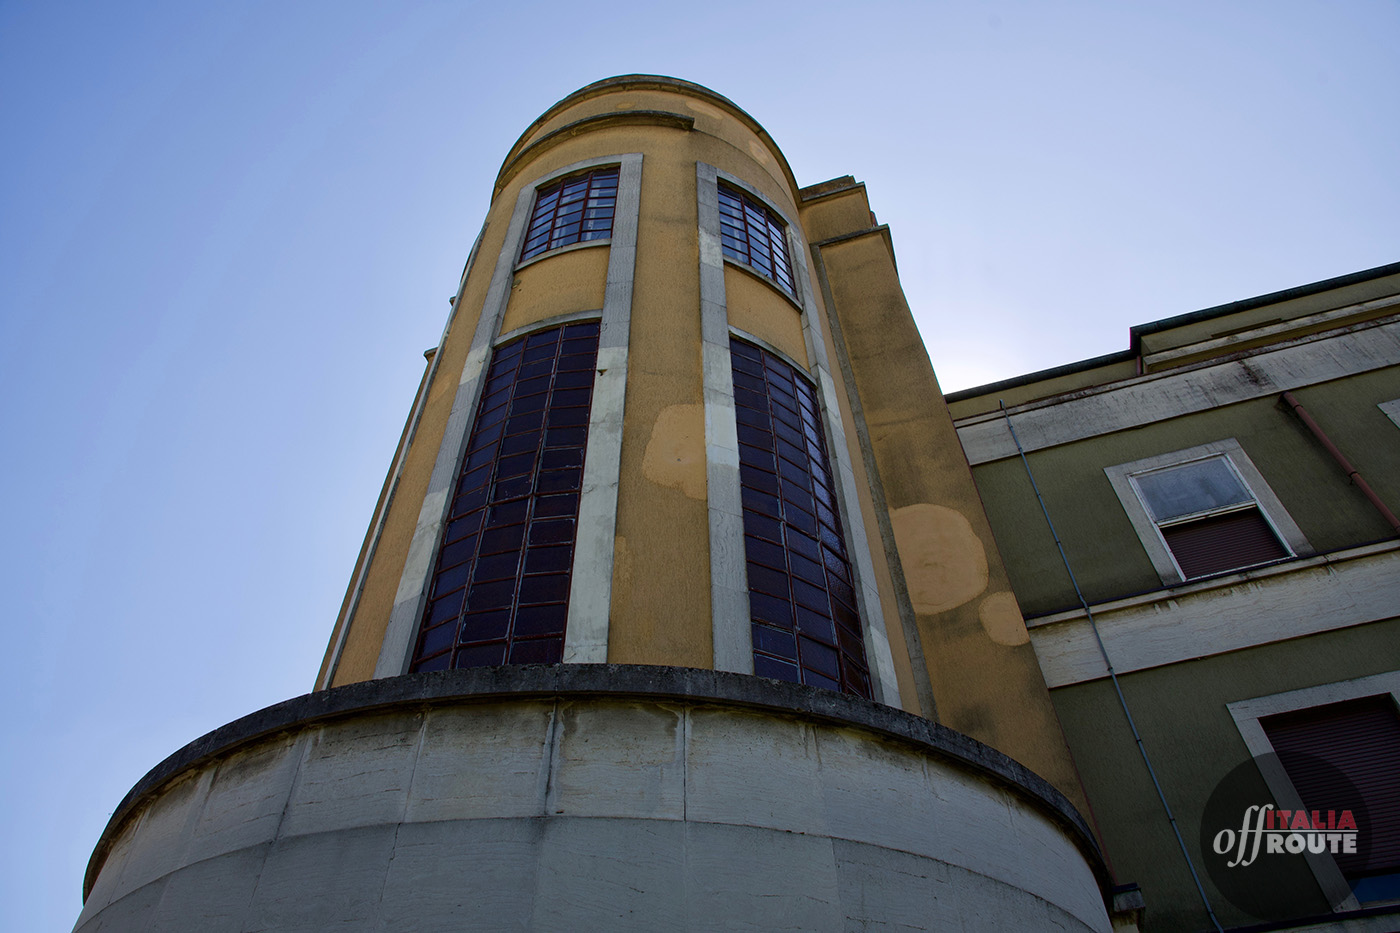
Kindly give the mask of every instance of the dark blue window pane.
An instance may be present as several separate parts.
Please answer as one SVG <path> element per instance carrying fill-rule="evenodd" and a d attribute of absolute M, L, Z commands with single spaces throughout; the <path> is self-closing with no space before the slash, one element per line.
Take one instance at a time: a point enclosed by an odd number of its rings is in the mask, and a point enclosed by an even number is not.
<path fill-rule="evenodd" d="M 787 248 L 785 226 L 774 213 L 754 197 L 720 186 L 719 197 L 722 248 L 725 256 L 746 264 L 769 278 L 786 293 L 795 297 L 795 290 Z"/>
<path fill-rule="evenodd" d="M 797 370 L 775 355 L 734 338 L 730 346 L 739 429 L 741 498 L 744 508 L 755 673 L 869 697 L 870 683 L 852 586 L 840 522 L 829 487 L 830 469 L 817 411 L 815 390 Z M 752 238 L 775 248 L 780 236 Z"/>
<path fill-rule="evenodd" d="M 589 321 L 541 331 L 497 349 L 484 383 L 491 391 L 484 395 L 468 442 L 450 522 L 446 527 L 411 670 L 420 671 L 503 663 L 556 663 L 562 656 L 574 540 L 599 330 L 598 322 Z"/>
<path fill-rule="evenodd" d="M 605 238 L 611 235 L 617 192 L 618 168 L 614 167 L 594 170 L 562 180 L 539 191 L 529 225 L 521 260 L 527 260 L 550 249 L 588 240 Z M 586 225 L 579 223 L 585 215 L 588 219 Z"/>
<path fill-rule="evenodd" d="M 543 638 L 512 642 L 509 658 L 511 664 L 550 663 L 558 663 L 562 657 L 562 638 Z"/>

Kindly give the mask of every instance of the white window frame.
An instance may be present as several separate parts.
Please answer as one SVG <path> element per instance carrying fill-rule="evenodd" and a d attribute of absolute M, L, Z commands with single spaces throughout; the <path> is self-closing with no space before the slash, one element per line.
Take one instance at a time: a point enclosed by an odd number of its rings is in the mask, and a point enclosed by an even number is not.
<path fill-rule="evenodd" d="M 697 161 L 697 209 L 700 249 L 700 294 L 706 433 L 707 503 L 710 519 L 711 600 L 715 669 L 751 674 L 753 659 L 739 475 L 725 267 L 751 271 L 799 311 L 809 365 L 800 368 L 818 386 L 834 475 L 840 485 L 839 496 L 858 597 L 874 701 L 890 706 L 900 706 L 899 688 L 859 492 L 823 332 L 825 316 L 817 306 L 801 230 L 795 221 L 745 181 L 704 161 Z M 772 209 L 785 222 L 796 295 L 789 295 L 770 278 L 722 254 L 718 186 L 721 182 L 747 192 Z"/>
<path fill-rule="evenodd" d="M 1253 499 L 1256 507 L 1291 557 L 1311 555 L 1314 550 L 1285 510 L 1282 504 L 1233 437 L 1195 447 L 1103 468 L 1105 473 L 1163 584 L 1173 586 L 1188 582 L 1166 542 L 1159 525 L 1151 516 L 1133 478 L 1141 474 L 1209 459 L 1222 459 L 1227 462 Z M 1198 518 L 1239 509 L 1237 504 L 1191 517 Z"/>
<path fill-rule="evenodd" d="M 1400 427 L 1400 399 L 1395 399 L 1389 401 L 1378 403 L 1377 407 L 1398 427 Z"/>
<path fill-rule="evenodd" d="M 1250 754 L 1258 763 L 1267 786 L 1279 806 L 1288 809 L 1305 809 L 1300 796 L 1287 773 L 1279 761 L 1260 720 L 1277 714 L 1299 711 L 1346 701 L 1388 694 L 1400 707 L 1400 670 L 1228 703 L 1227 708 Z M 1307 862 L 1324 893 L 1337 911 L 1355 910 L 1361 907 L 1335 862 L 1329 855 L 1307 853 Z"/>

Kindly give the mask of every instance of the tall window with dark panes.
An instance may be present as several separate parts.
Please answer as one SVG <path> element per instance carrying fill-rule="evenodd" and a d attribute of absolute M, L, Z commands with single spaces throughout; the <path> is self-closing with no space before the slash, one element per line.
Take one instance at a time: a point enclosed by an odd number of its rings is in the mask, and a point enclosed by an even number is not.
<path fill-rule="evenodd" d="M 738 434 L 754 664 L 756 675 L 828 688 L 868 698 L 872 694 L 854 586 L 815 389 L 796 369 L 772 353 L 739 339 L 730 340 Z"/>
<path fill-rule="evenodd" d="M 411 669 L 421 671 L 511 663 L 554 663 L 562 658 L 582 475 L 600 326 L 596 321 L 570 324 L 535 333 L 496 348 L 462 464 L 441 545 Z"/>

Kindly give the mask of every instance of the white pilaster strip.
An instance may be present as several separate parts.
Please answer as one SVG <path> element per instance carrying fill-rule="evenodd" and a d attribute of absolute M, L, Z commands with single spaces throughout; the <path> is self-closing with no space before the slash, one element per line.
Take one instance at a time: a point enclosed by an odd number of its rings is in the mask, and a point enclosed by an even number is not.
<path fill-rule="evenodd" d="M 730 350 L 717 186 L 718 171 L 713 165 L 697 162 L 703 386 L 711 578 L 712 632 L 715 670 L 753 674 L 753 656 L 740 483 L 738 444 Z"/>
<path fill-rule="evenodd" d="M 566 663 L 603 663 L 607 661 L 618 491 L 619 487 L 631 309 L 639 215 L 642 154 L 637 153 L 621 156 L 618 192 L 615 207 L 597 361 L 574 552 L 563 658 Z"/>
<path fill-rule="evenodd" d="M 794 265 L 793 276 L 803 310 L 802 319 L 804 338 L 812 365 L 810 371 L 818 386 L 829 440 L 832 465 L 838 485 L 840 510 L 853 567 L 855 588 L 863 621 L 866 653 L 872 682 L 872 698 L 887 705 L 900 706 L 900 700 L 893 659 L 874 570 L 872 555 L 861 508 L 861 501 L 841 415 L 838 391 L 830 367 L 822 325 L 822 315 L 816 305 L 807 262 L 807 250 L 795 223 L 789 222 L 787 228 L 789 253 Z"/>
<path fill-rule="evenodd" d="M 555 178 L 597 165 L 620 162 L 620 158 L 615 156 L 568 165 L 523 187 L 519 193 L 464 365 L 404 566 L 374 674 L 376 678 L 396 676 L 407 671 L 431 575 L 465 446 L 470 434 L 492 349 L 508 304 L 516 264 L 537 188 Z"/>
<path fill-rule="evenodd" d="M 534 189 L 528 186 L 520 191 L 463 368 L 409 549 L 374 674 L 378 678 L 402 675 L 407 669 L 445 517 L 451 501 L 462 454 L 473 421 L 493 341 L 508 303 L 514 263 L 533 201 Z"/>

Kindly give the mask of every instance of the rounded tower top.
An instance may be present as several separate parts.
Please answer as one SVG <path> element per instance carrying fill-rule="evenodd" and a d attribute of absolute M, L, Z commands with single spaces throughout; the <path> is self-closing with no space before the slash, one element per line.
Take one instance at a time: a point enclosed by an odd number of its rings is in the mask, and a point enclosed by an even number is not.
<path fill-rule="evenodd" d="M 705 106 L 718 106 L 739 121 L 759 139 L 777 163 L 795 198 L 799 188 L 795 177 L 784 155 L 765 128 L 751 115 L 728 98 L 700 84 L 664 75 L 629 74 L 605 78 L 582 87 L 556 102 L 527 127 L 507 153 L 493 188 L 492 198 L 498 196 L 524 162 L 526 154 L 608 122 L 635 122 L 642 118 L 652 122 L 666 122 L 667 117 L 677 120 L 693 119 L 691 114 L 669 114 L 663 111 L 624 109 L 593 114 L 550 128 L 565 111 L 600 97 L 632 91 L 658 91 L 676 93 L 693 98 L 699 104 L 691 109 L 702 112 Z"/>

